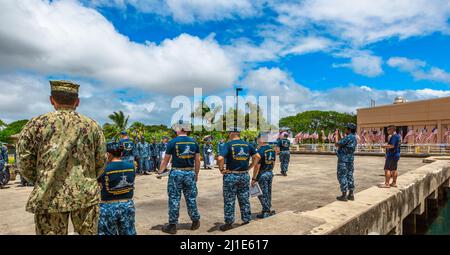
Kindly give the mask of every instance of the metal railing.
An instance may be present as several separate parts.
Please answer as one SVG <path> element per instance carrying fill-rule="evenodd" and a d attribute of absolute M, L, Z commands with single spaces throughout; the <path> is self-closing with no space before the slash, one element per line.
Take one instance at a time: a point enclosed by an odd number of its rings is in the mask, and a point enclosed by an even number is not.
<path fill-rule="evenodd" d="M 400 148 L 402 154 L 419 155 L 450 155 L 450 144 L 402 144 Z M 337 149 L 334 144 L 295 144 L 291 146 L 291 152 L 321 153 L 335 153 Z M 358 153 L 385 153 L 384 147 L 383 149 L 381 144 L 358 144 L 356 151 Z"/>

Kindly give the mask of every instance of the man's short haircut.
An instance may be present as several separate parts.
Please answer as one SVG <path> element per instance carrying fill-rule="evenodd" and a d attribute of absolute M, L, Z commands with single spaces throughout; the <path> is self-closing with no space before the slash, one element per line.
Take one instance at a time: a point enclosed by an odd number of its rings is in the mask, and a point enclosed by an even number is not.
<path fill-rule="evenodd" d="M 52 91 L 51 94 L 52 97 L 56 102 L 57 103 L 61 105 L 74 105 L 78 98 L 78 96 L 77 94 L 64 91 Z"/>

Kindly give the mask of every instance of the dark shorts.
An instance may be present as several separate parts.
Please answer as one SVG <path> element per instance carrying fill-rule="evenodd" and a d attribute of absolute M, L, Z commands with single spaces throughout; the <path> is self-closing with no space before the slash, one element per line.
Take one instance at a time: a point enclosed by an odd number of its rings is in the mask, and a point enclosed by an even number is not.
<path fill-rule="evenodd" d="M 387 157 L 385 163 L 384 170 L 396 171 L 397 170 L 399 158 L 397 157 Z"/>

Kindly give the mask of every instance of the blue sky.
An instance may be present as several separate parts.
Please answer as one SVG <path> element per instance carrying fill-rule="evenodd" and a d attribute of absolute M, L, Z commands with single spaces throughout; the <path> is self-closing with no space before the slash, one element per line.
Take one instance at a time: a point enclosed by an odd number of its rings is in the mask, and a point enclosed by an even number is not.
<path fill-rule="evenodd" d="M 7 94 L 0 95 L 0 118 L 9 121 L 33 116 L 51 110 L 48 104 L 48 79 L 72 79 L 82 84 L 80 111 L 104 124 L 110 112 L 120 110 L 130 114 L 132 120 L 151 124 L 168 123 L 174 111 L 170 106 L 171 100 L 178 95 L 192 96 L 193 88 L 203 88 L 205 95 L 232 96 L 234 86 L 243 87 L 247 95 L 279 95 L 282 117 L 307 110 L 335 110 L 352 113 L 358 108 L 367 107 L 373 98 L 380 104 L 391 103 L 395 96 L 405 96 L 409 101 L 450 95 L 450 2 L 443 0 L 428 1 L 422 0 L 382 0 L 378 1 L 360 0 L 310 0 L 288 1 L 266 0 L 194 0 L 190 1 L 172 0 L 143 1 L 139 0 L 88 1 L 66 0 L 52 1 L 26 0 L 6 2 L 0 12 L 0 22 L 5 25 L 0 32 L 0 84 L 11 89 Z"/>

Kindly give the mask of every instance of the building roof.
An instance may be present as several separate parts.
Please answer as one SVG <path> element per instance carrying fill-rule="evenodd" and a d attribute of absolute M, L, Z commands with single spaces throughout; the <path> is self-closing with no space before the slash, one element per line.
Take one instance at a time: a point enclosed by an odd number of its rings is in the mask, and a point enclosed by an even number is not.
<path fill-rule="evenodd" d="M 406 105 L 412 105 L 418 103 L 430 102 L 437 101 L 446 100 L 450 99 L 450 97 L 437 97 L 439 98 L 426 99 L 424 100 L 408 101 L 401 103 L 393 104 L 388 104 L 371 107 L 359 108 L 356 110 L 365 110 L 377 108 L 390 107 L 396 107 Z"/>

